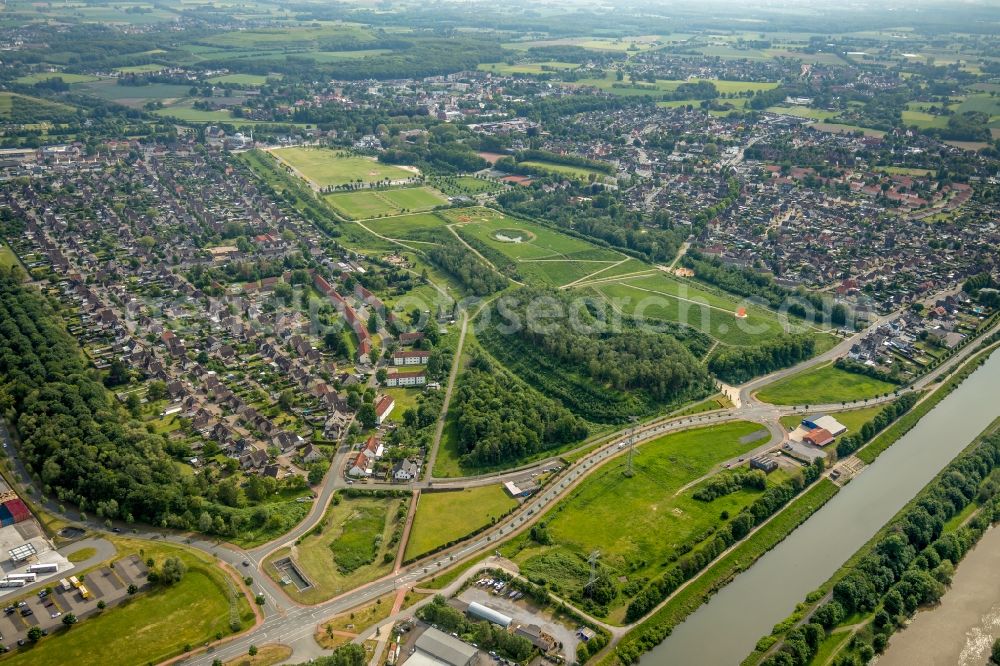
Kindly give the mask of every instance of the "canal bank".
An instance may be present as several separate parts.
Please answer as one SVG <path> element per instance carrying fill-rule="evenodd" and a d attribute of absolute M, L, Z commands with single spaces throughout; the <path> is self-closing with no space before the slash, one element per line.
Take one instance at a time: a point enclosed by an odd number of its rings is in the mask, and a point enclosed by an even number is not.
<path fill-rule="evenodd" d="M 1000 635 L 1000 575 L 1000 529 L 995 527 L 988 530 L 959 564 L 951 585 L 938 606 L 918 612 L 908 627 L 893 636 L 886 651 L 878 660 L 879 666 L 935 666 L 939 664 L 954 664 L 958 666 L 977 666 L 988 662 L 994 639 Z"/>
<path fill-rule="evenodd" d="M 673 630 L 673 634 L 641 659 L 642 664 L 738 664 L 754 647 L 758 638 L 770 632 L 773 625 L 783 620 L 808 593 L 822 584 L 981 432 L 1000 414 L 1000 403 L 990 397 L 1000 388 L 1000 354 L 990 358 L 916 425 L 802 526 Z"/>

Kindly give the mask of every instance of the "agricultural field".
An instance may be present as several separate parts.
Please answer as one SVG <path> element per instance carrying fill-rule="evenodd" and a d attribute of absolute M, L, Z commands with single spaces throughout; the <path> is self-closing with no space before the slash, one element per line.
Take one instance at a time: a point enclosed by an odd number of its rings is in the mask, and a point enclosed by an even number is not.
<path fill-rule="evenodd" d="M 451 492 L 422 492 L 418 501 L 417 510 L 405 550 L 404 559 L 408 560 L 429 552 L 440 546 L 463 537 L 501 517 L 518 504 L 516 500 L 510 497 L 500 484 L 470 488 Z"/>
<path fill-rule="evenodd" d="M 148 64 L 118 67 L 114 70 L 124 74 L 132 74 L 155 73 L 162 71 L 166 66 L 159 64 L 152 63 Z"/>
<path fill-rule="evenodd" d="M 628 80 L 618 81 L 615 75 L 609 71 L 603 78 L 589 78 L 563 84 L 570 86 L 593 86 L 613 95 L 624 96 L 659 95 L 675 91 L 683 83 L 695 83 L 701 81 L 710 81 L 721 94 L 748 92 L 753 92 L 772 89 L 778 86 L 778 82 L 755 82 L 733 81 L 714 79 L 694 79 L 687 81 L 668 79 L 658 79 L 654 82 L 637 81 L 634 85 Z M 692 103 L 697 103 L 701 100 L 691 100 Z"/>
<path fill-rule="evenodd" d="M 525 281 L 552 286 L 560 286 L 574 282 L 624 261 L 626 257 L 613 250 L 600 248 L 584 240 L 578 239 L 530 222 L 509 218 L 494 210 L 482 208 L 450 209 L 442 214 L 457 223 L 453 228 L 462 236 L 486 245 L 514 263 L 518 272 Z"/>
<path fill-rule="evenodd" d="M 150 101 L 159 101 L 167 104 L 171 101 L 186 98 L 191 90 L 189 86 L 156 83 L 144 86 L 130 86 L 118 85 L 114 79 L 103 79 L 96 81 L 74 84 L 73 90 L 80 91 L 127 106 L 138 108 Z"/>
<path fill-rule="evenodd" d="M 230 84 L 252 86 L 259 86 L 263 85 L 267 82 L 268 77 L 262 75 L 248 74 L 229 74 L 212 77 L 206 80 L 210 83 L 219 84 Z"/>
<path fill-rule="evenodd" d="M 778 315 L 757 306 L 745 306 L 737 298 L 710 291 L 694 282 L 661 273 L 645 276 L 625 277 L 618 281 L 597 282 L 589 288 L 604 297 L 628 314 L 652 320 L 659 320 L 684 324 L 704 333 L 724 344 L 738 346 L 752 346 L 784 334 L 784 326 Z M 744 309 L 745 317 L 737 317 L 740 307 Z"/>
<path fill-rule="evenodd" d="M 58 666 L 71 663 L 92 663 L 95 655 L 101 655 L 101 664 L 109 666 L 132 666 L 137 663 L 159 663 L 181 653 L 185 644 L 198 645 L 214 639 L 217 633 L 230 634 L 230 595 L 225 573 L 206 555 L 190 550 L 120 539 L 116 541 L 119 557 L 138 552 L 144 547 L 143 556 L 162 562 L 166 556 L 177 556 L 187 565 L 188 571 L 180 582 L 170 587 L 158 587 L 139 594 L 124 604 L 80 620 L 69 632 L 59 632 L 43 639 L 34 647 L 17 651 L 4 659 L 4 663 L 19 666 Z M 235 602 L 235 611 L 245 629 L 251 624 L 254 616 L 249 604 L 243 596 Z"/>
<path fill-rule="evenodd" d="M 632 36 L 624 38 L 590 38 L 584 37 L 578 38 L 572 37 L 568 38 L 541 40 L 519 41 L 507 43 L 502 46 L 515 50 L 527 50 L 533 48 L 552 46 L 576 46 L 582 48 L 600 51 L 635 52 L 649 50 L 661 44 L 662 37 L 658 35 L 645 35 L 643 36 Z"/>
<path fill-rule="evenodd" d="M 331 194 L 324 197 L 325 201 L 339 213 L 350 219 L 365 219 L 410 212 L 418 212 L 432 209 L 448 202 L 447 198 L 431 186 L 383 190 L 364 190 Z"/>
<path fill-rule="evenodd" d="M 501 549 L 503 554 L 516 561 L 525 575 L 557 584 L 561 594 L 575 595 L 587 581 L 586 556 L 594 550 L 601 550 L 601 567 L 616 580 L 649 578 L 661 572 L 672 555 L 679 554 L 678 547 L 706 537 L 709 529 L 721 526 L 720 516 L 724 510 L 733 516 L 763 491 L 742 489 L 707 502 L 696 500 L 691 496 L 704 482 L 696 482 L 726 461 L 744 454 L 767 441 L 767 437 L 750 441 L 763 427 L 746 421 L 699 428 L 663 436 L 636 449 L 633 477 L 626 477 L 624 456 L 605 464 L 542 518 L 551 544 L 541 544 L 525 534 Z M 621 621 L 628 599 L 622 594 L 612 603 L 611 621 Z M 783 471 L 771 474 L 769 482 L 786 478 Z"/>
<path fill-rule="evenodd" d="M 232 114 L 228 109 L 208 110 L 196 109 L 191 106 L 191 101 L 169 106 L 164 108 L 155 110 L 154 113 L 160 116 L 174 118 L 181 121 L 196 122 L 205 122 L 209 123 L 218 122 L 226 122 L 234 120 Z"/>
<path fill-rule="evenodd" d="M 479 70 L 503 75 L 520 74 L 540 74 L 564 70 L 573 70 L 578 68 L 582 65 L 575 63 L 552 61 L 545 62 L 521 63 L 514 64 L 500 63 L 481 63 L 478 67 Z"/>
<path fill-rule="evenodd" d="M 264 564 L 265 571 L 278 582 L 282 578 L 272 563 L 289 556 L 313 586 L 300 591 L 294 583 L 285 586 L 285 591 L 294 599 L 302 603 L 317 603 L 385 574 L 390 570 L 398 547 L 396 535 L 405 516 L 407 505 L 403 498 L 349 497 L 338 495 L 318 525 L 292 547 L 280 549 L 271 555 Z"/>
<path fill-rule="evenodd" d="M 895 391 L 897 385 L 837 368 L 831 363 L 814 369 L 809 369 L 778 381 L 760 390 L 756 395 L 760 400 L 774 404 L 794 405 L 825 404 L 869 399 Z"/>
<path fill-rule="evenodd" d="M 0 118 L 17 118 L 22 117 L 26 109 L 30 109 L 35 112 L 55 115 L 70 114 L 75 112 L 75 108 L 69 105 L 29 96 L 8 92 L 0 92 Z"/>
<path fill-rule="evenodd" d="M 405 180 L 413 177 L 416 172 L 398 167 L 380 163 L 371 158 L 358 156 L 323 148 L 291 147 L 274 149 L 269 152 L 318 187 L 336 187 L 356 183 L 368 184 L 389 181 Z"/>

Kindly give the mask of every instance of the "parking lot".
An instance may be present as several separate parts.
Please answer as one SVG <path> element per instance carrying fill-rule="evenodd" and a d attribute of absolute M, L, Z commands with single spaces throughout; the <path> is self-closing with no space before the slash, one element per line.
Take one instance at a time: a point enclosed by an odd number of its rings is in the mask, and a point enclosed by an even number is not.
<path fill-rule="evenodd" d="M 108 607 L 118 603 L 128 595 L 128 586 L 134 585 L 141 590 L 148 585 L 146 578 L 147 568 L 136 555 L 115 561 L 112 566 L 102 566 L 81 577 L 81 583 L 89 592 L 89 599 L 84 599 L 79 589 L 64 590 L 56 579 L 42 590 L 10 598 L 0 618 L 0 643 L 10 648 L 21 640 L 26 640 L 27 633 L 34 625 L 50 632 L 61 625 L 63 616 L 71 612 L 81 619 L 97 611 L 97 603 L 103 600 Z"/>

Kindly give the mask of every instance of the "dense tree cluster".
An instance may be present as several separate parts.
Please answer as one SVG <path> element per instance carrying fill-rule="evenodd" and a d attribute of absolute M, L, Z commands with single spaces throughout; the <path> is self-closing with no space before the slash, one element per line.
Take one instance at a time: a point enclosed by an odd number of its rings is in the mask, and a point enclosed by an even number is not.
<path fill-rule="evenodd" d="M 320 656 L 308 662 L 308 666 L 364 666 L 369 661 L 364 648 L 361 644 L 348 643 L 335 649 L 332 654 Z"/>
<path fill-rule="evenodd" d="M 744 488 L 760 490 L 764 490 L 766 486 L 766 475 L 762 470 L 746 469 L 742 468 L 727 474 L 719 474 L 712 477 L 691 495 L 694 499 L 705 502 L 710 502 L 717 498 L 734 493 Z"/>
<path fill-rule="evenodd" d="M 918 392 L 910 392 L 902 395 L 898 399 L 882 408 L 874 418 L 863 425 L 859 431 L 843 436 L 837 444 L 837 452 L 838 458 L 844 458 L 859 449 L 876 435 L 910 410 L 920 397 Z"/>
<path fill-rule="evenodd" d="M 570 294 L 535 288 L 524 288 L 498 302 L 491 316 L 492 324 L 480 333 L 481 340 L 493 354 L 531 385 L 556 398 L 576 414 L 596 422 L 624 422 L 629 416 L 647 412 L 657 406 L 678 403 L 704 395 L 711 385 L 710 378 L 685 343 L 702 351 L 703 339 L 694 331 L 689 335 L 679 328 L 672 334 L 645 331 L 625 321 L 622 331 L 607 324 L 617 319 L 605 302 L 596 300 L 578 301 Z M 549 308 L 557 315 L 536 321 L 539 308 Z"/>
<path fill-rule="evenodd" d="M 833 628 L 855 613 L 874 614 L 870 632 L 861 632 L 848 653 L 834 663 L 845 666 L 867 663 L 875 653 L 882 653 L 893 631 L 904 625 L 919 607 L 937 602 L 950 582 L 956 564 L 1000 515 L 1000 506 L 996 499 L 997 484 L 991 474 L 1000 464 L 1000 435 L 993 433 L 951 463 L 889 526 L 834 586 L 831 600 L 819 607 L 810 619 L 821 628 Z M 796 666 L 809 663 L 817 648 L 809 641 L 803 646 L 800 635 L 790 632 L 777 652 L 762 662 L 768 666 Z M 968 523 L 944 535 L 944 525 L 976 499 L 984 504 L 983 510 Z"/>
<path fill-rule="evenodd" d="M 442 237 L 442 244 L 434 247 L 426 252 L 428 259 L 437 266 L 454 278 L 470 293 L 477 296 L 487 296 L 505 288 L 508 283 L 506 278 L 496 272 L 480 260 L 474 253 L 470 252 L 457 241 Z"/>
<path fill-rule="evenodd" d="M 708 361 L 711 372 L 726 381 L 733 383 L 741 383 L 760 375 L 793 365 L 812 356 L 815 349 L 815 338 L 808 334 L 796 334 L 770 340 L 754 347 L 723 347 Z"/>
<path fill-rule="evenodd" d="M 490 466 L 518 460 L 543 450 L 583 439 L 589 432 L 583 421 L 553 401 L 540 396 L 525 384 L 498 368 L 494 368 L 484 356 L 476 357 L 462 376 L 456 389 L 453 407 L 455 412 L 463 463 L 473 467 Z"/>
<path fill-rule="evenodd" d="M 783 507 L 800 492 L 820 477 L 823 468 L 819 465 L 804 467 L 801 475 L 794 476 L 780 484 L 768 487 L 760 497 L 741 511 L 726 525 L 718 530 L 713 539 L 701 547 L 681 557 L 670 569 L 653 581 L 634 598 L 626 610 L 626 622 L 632 622 L 641 618 L 681 585 L 707 566 L 721 553 Z M 662 640 L 663 629 L 654 625 L 650 627 L 633 642 L 619 649 L 618 655 L 623 663 L 634 663 L 640 654 Z"/>
<path fill-rule="evenodd" d="M 0 271 L 0 397 L 0 404 L 21 438 L 20 453 L 26 465 L 41 478 L 44 491 L 84 509 L 99 509 L 109 518 L 134 518 L 156 522 L 169 511 L 183 511 L 187 499 L 161 437 L 149 434 L 141 424 L 131 421 L 94 375 L 88 371 L 74 341 L 62 329 L 54 312 L 38 293 L 20 284 L 9 271 Z"/>

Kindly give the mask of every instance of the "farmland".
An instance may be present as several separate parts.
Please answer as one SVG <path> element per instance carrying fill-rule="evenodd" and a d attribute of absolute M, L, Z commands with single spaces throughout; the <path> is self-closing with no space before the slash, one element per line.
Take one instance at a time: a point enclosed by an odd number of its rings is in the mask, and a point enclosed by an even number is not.
<path fill-rule="evenodd" d="M 528 536 L 519 537 L 502 550 L 532 579 L 544 579 L 571 596 L 579 592 L 587 579 L 586 556 L 593 550 L 601 550 L 601 565 L 610 575 L 636 580 L 655 575 L 664 569 L 664 562 L 683 551 L 679 547 L 705 537 L 708 529 L 719 526 L 722 511 L 733 515 L 759 495 L 760 491 L 743 489 L 704 503 L 691 496 L 697 486 L 681 491 L 685 486 L 707 474 L 724 461 L 746 453 L 766 439 L 749 442 L 747 436 L 759 432 L 762 426 L 745 422 L 734 423 L 693 429 L 661 437 L 640 447 L 634 460 L 635 474 L 630 478 L 624 475 L 624 458 L 608 463 L 590 476 L 568 497 L 557 504 L 543 519 L 550 544 L 542 544 Z M 619 598 L 614 603 L 611 619 L 621 620 L 627 599 Z"/>
<path fill-rule="evenodd" d="M 437 206 L 447 203 L 447 198 L 433 188 L 425 186 L 409 188 L 384 190 L 368 190 L 331 194 L 324 197 L 325 201 L 342 215 L 350 219 L 363 219 L 395 215 L 405 212 L 417 212 L 431 209 Z"/>
<path fill-rule="evenodd" d="M 810 369 L 783 379 L 758 392 L 757 397 L 766 402 L 789 405 L 833 403 L 868 399 L 895 391 L 897 385 L 837 368 L 831 363 L 816 369 Z"/>
<path fill-rule="evenodd" d="M 68 84 L 85 83 L 99 80 L 98 76 L 61 72 L 39 72 L 18 77 L 14 82 L 23 85 L 32 85 L 58 78 L 63 80 L 64 83 Z"/>
<path fill-rule="evenodd" d="M 314 603 L 324 600 L 384 574 L 390 569 L 398 544 L 395 535 L 401 521 L 400 508 L 405 517 L 406 505 L 401 498 L 353 497 L 338 496 L 331 505 L 321 522 L 295 546 L 275 551 L 263 566 L 274 580 L 282 578 L 272 563 L 285 557 L 291 557 L 313 586 L 301 591 L 292 583 L 284 588 L 292 598 L 303 603 Z"/>
<path fill-rule="evenodd" d="M 418 500 L 417 510 L 405 552 L 405 560 L 417 557 L 447 543 L 465 536 L 499 518 L 517 505 L 517 501 L 510 497 L 499 484 L 464 489 L 452 492 L 423 492 Z"/>
<path fill-rule="evenodd" d="M 318 187 L 336 187 L 356 183 L 368 184 L 386 181 L 406 180 L 414 176 L 414 172 L 394 166 L 380 163 L 373 159 L 320 148 L 291 147 L 274 149 L 271 153 Z"/>

